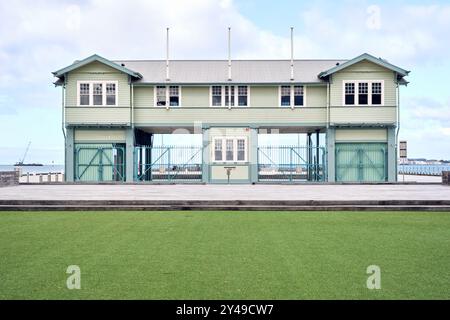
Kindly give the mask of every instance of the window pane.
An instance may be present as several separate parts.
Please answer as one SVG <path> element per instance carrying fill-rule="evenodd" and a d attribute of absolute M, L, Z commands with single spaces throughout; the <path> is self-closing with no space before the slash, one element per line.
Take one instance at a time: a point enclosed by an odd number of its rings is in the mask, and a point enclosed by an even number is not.
<path fill-rule="evenodd" d="M 80 94 L 83 95 L 89 95 L 89 87 L 90 87 L 89 83 L 81 83 L 80 86 Z"/>
<path fill-rule="evenodd" d="M 354 94 L 355 92 L 355 84 L 353 83 L 346 83 L 345 86 L 345 93 L 348 94 Z"/>
<path fill-rule="evenodd" d="M 377 82 L 379 83 L 372 83 L 372 93 L 375 94 L 381 94 L 382 92 L 382 88 L 381 90 L 382 86 L 381 83 Z"/>
<path fill-rule="evenodd" d="M 290 98 L 291 90 L 290 86 L 281 86 L 281 106 L 290 106 Z"/>
<path fill-rule="evenodd" d="M 282 86 L 281 89 L 281 95 L 289 95 L 290 97 L 290 86 Z"/>
<path fill-rule="evenodd" d="M 368 94 L 368 83 L 359 83 L 358 86 L 359 94 Z"/>
<path fill-rule="evenodd" d="M 368 103 L 368 94 L 359 94 L 358 100 L 359 98 L 359 104 L 362 105 L 367 105 Z"/>
<path fill-rule="evenodd" d="M 372 83 L 372 104 L 377 105 L 381 105 L 382 103 L 382 84 L 379 82 L 374 82 L 376 83 Z"/>
<path fill-rule="evenodd" d="M 114 95 L 107 95 L 106 100 L 107 98 L 107 105 L 115 105 L 116 103 L 116 96 Z"/>
<path fill-rule="evenodd" d="M 345 95 L 345 104 L 348 105 L 354 105 L 355 101 L 355 97 L 354 94 L 349 94 Z"/>
<path fill-rule="evenodd" d="M 215 161 L 222 161 L 222 140 L 220 139 L 216 139 L 214 144 L 215 146 L 215 151 L 214 155 L 215 157 Z"/>
<path fill-rule="evenodd" d="M 303 86 L 294 86 L 294 95 L 303 95 L 303 90 L 304 90 Z"/>
<path fill-rule="evenodd" d="M 246 86 L 238 86 L 238 106 L 247 106 L 248 102 L 247 95 L 248 97 L 248 87 Z"/>
<path fill-rule="evenodd" d="M 281 106 L 290 106 L 290 96 L 281 96 Z"/>
<path fill-rule="evenodd" d="M 245 161 L 245 149 L 246 145 L 245 144 L 245 140 L 243 139 L 238 139 L 237 142 L 238 153 L 237 154 L 237 160 L 240 161 Z"/>
<path fill-rule="evenodd" d="M 247 96 L 239 96 L 238 99 L 238 105 L 241 106 L 247 106 Z"/>
<path fill-rule="evenodd" d="M 106 83 L 106 104 L 109 105 L 115 105 L 116 103 L 116 85 L 112 83 L 108 83 L 107 85 Z"/>
<path fill-rule="evenodd" d="M 179 106 L 179 97 L 177 96 L 170 96 L 170 106 Z"/>
<path fill-rule="evenodd" d="M 303 106 L 303 96 L 295 96 L 294 99 L 294 105 L 297 106 Z"/>
<path fill-rule="evenodd" d="M 179 87 L 177 86 L 170 86 L 169 88 L 170 96 L 179 96 Z"/>
<path fill-rule="evenodd" d="M 233 161 L 234 159 L 234 140 L 230 139 L 227 139 L 226 142 L 226 161 Z"/>
<path fill-rule="evenodd" d="M 355 84 L 353 83 L 345 83 L 345 104 L 348 105 L 354 105 L 355 103 Z"/>
<path fill-rule="evenodd" d="M 96 105 L 102 105 L 103 103 L 103 84 L 99 83 L 94 83 L 93 88 L 93 104 Z"/>
<path fill-rule="evenodd" d="M 243 95 L 247 96 L 248 88 L 247 86 L 238 86 L 238 93 L 239 95 Z"/>
<path fill-rule="evenodd" d="M 221 106 L 222 104 L 222 87 L 220 86 L 212 86 L 212 105 L 215 106 Z"/>
<path fill-rule="evenodd" d="M 212 99 L 212 105 L 215 106 L 221 106 L 221 96 L 213 96 Z"/>
<path fill-rule="evenodd" d="M 116 85 L 112 83 L 108 83 L 110 84 L 106 84 L 106 94 L 111 95 L 115 95 L 116 93 Z"/>
<path fill-rule="evenodd" d="M 80 95 L 80 105 L 89 105 L 89 95 Z"/>
<path fill-rule="evenodd" d="M 169 96 L 170 106 L 179 106 L 179 87 L 177 86 L 170 86 L 169 88 L 169 92 L 170 98 Z"/>
<path fill-rule="evenodd" d="M 372 97 L 372 104 L 377 105 L 381 105 L 381 99 L 382 101 L 381 97 L 382 98 L 381 94 L 373 94 Z"/>
<path fill-rule="evenodd" d="M 157 106 L 165 106 L 166 104 L 166 87 L 164 86 L 157 86 Z"/>

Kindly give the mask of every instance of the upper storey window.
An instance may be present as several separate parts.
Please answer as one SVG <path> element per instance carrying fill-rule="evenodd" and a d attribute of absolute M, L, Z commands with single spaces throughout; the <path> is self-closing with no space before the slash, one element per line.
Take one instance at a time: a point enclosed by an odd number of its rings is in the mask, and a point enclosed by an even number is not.
<path fill-rule="evenodd" d="M 156 106 L 179 106 L 180 104 L 180 91 L 179 86 L 157 86 L 155 91 L 156 93 Z"/>
<path fill-rule="evenodd" d="M 230 107 L 239 106 L 241 107 L 249 105 L 249 99 L 248 94 L 249 90 L 248 86 L 211 86 L 211 106 L 223 107 L 221 106 Z"/>
<path fill-rule="evenodd" d="M 79 81 L 78 84 L 78 106 L 117 106 L 117 82 L 105 81 Z"/>
<path fill-rule="evenodd" d="M 355 83 L 345 83 L 345 104 L 348 105 L 354 105 L 355 103 Z"/>
<path fill-rule="evenodd" d="M 352 81 L 344 82 L 344 105 L 358 105 L 362 106 L 367 105 L 383 105 L 383 92 L 384 84 L 382 80 L 378 81 Z"/>
<path fill-rule="evenodd" d="M 79 105 L 90 105 L 90 84 L 88 83 L 80 83 L 79 86 Z"/>
<path fill-rule="evenodd" d="M 303 106 L 304 104 L 304 86 L 294 85 L 295 86 L 289 85 L 287 86 L 280 86 L 280 104 L 283 108 L 284 106 L 289 107 L 296 107 Z"/>

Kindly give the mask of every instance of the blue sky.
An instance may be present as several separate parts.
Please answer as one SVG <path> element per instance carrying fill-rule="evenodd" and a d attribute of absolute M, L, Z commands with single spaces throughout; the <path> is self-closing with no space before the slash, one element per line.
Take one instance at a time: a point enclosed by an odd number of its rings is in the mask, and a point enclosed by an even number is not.
<path fill-rule="evenodd" d="M 165 53 L 165 26 L 171 27 L 171 54 L 174 59 L 226 58 L 226 27 L 232 26 L 232 58 L 289 58 L 289 27 L 295 26 L 295 58 L 351 58 L 365 52 L 382 57 L 397 65 L 412 71 L 408 80 L 412 83 L 401 91 L 401 125 L 400 138 L 409 141 L 409 157 L 421 157 L 450 159 L 450 89 L 445 79 L 450 70 L 450 43 L 447 38 L 450 33 L 450 1 L 316 1 L 206 0 L 188 1 L 184 0 L 164 1 L 132 0 L 128 1 L 96 0 L 72 1 L 61 0 L 31 1 L 0 1 L 0 164 L 9 164 L 21 158 L 28 141 L 33 141 L 28 160 L 49 163 L 63 163 L 63 142 L 61 128 L 61 91 L 53 86 L 51 72 L 94 53 L 113 59 L 162 59 Z"/>

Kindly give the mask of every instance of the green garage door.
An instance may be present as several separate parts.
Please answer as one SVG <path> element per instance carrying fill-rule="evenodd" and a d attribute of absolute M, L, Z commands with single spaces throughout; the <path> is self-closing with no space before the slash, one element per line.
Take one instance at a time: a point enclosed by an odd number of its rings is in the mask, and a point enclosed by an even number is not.
<path fill-rule="evenodd" d="M 75 161 L 75 181 L 88 181 L 92 182 L 107 181 L 125 181 L 125 144 L 75 144 L 75 153 L 74 157 Z"/>
<path fill-rule="evenodd" d="M 386 143 L 336 143 L 336 181 L 359 182 L 380 182 L 387 181 L 387 147 Z"/>

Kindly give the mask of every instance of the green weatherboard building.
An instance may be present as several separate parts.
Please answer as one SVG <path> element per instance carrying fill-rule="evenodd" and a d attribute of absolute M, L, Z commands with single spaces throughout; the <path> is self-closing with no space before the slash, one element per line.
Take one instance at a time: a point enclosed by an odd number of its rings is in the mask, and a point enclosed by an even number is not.
<path fill-rule="evenodd" d="M 91 182 L 106 181 L 173 183 L 192 182 L 215 183 L 288 183 L 300 181 L 323 182 L 395 182 L 397 178 L 397 133 L 399 117 L 399 86 L 408 84 L 404 78 L 409 72 L 382 59 L 365 54 L 351 60 L 184 60 L 167 61 L 163 60 L 113 61 L 94 55 L 53 73 L 58 80 L 54 83 L 62 88 L 63 124 L 64 128 L 66 180 Z M 161 134 L 180 134 L 198 134 L 202 142 L 195 145 L 156 145 L 154 137 Z M 305 135 L 307 142 L 303 145 L 261 144 L 262 135 L 280 135 L 293 133 Z"/>

